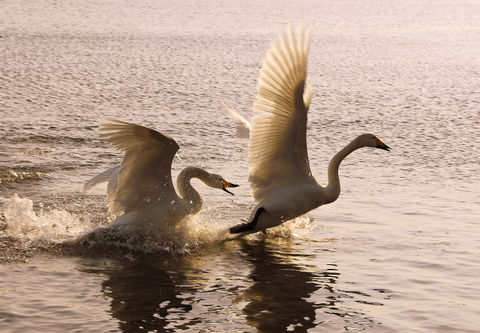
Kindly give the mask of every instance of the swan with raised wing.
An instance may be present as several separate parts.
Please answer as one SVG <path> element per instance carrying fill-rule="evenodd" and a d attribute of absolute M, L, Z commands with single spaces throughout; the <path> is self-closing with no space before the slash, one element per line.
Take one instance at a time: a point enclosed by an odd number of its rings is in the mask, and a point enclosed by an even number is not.
<path fill-rule="evenodd" d="M 257 88 L 257 95 L 253 107 L 256 114 L 249 123 L 241 117 L 235 115 L 235 111 L 229 110 L 243 124 L 244 130 L 251 129 L 248 150 L 249 179 L 254 197 L 258 203 L 251 212 L 248 222 L 230 228 L 230 233 L 253 233 L 277 226 L 302 215 L 322 205 L 334 202 L 340 195 L 339 167 L 344 158 L 357 149 L 363 147 L 372 147 L 387 150 L 391 149 L 373 134 L 364 134 L 357 137 L 333 157 L 328 166 L 328 184 L 324 187 L 317 183 L 310 169 L 306 141 L 307 115 L 312 95 L 313 87 L 307 77 L 307 60 L 312 29 L 300 26 L 298 37 L 294 36 L 293 28 L 289 24 L 287 32 L 279 31 L 278 40 L 273 40 L 261 67 Z"/>
<path fill-rule="evenodd" d="M 189 181 L 193 178 L 198 178 L 208 186 L 220 189 L 233 195 L 227 188 L 239 186 L 228 182 L 221 176 L 217 174 L 212 174 L 200 168 L 194 167 L 188 167 L 181 171 L 177 179 L 177 193 L 173 184 L 171 172 L 173 158 L 180 147 L 175 140 L 167 135 L 142 126 L 112 119 L 107 119 L 100 127 L 100 136 L 116 148 L 125 153 L 122 163 L 98 175 L 86 183 L 83 190 L 86 191 L 101 182 L 108 181 L 107 194 L 107 200 L 109 204 L 109 211 L 118 216 L 110 225 L 122 225 L 126 224 L 143 225 L 152 225 L 156 224 L 173 225 L 188 215 L 198 213 L 202 206 L 202 199 L 200 195 L 193 187 Z"/>

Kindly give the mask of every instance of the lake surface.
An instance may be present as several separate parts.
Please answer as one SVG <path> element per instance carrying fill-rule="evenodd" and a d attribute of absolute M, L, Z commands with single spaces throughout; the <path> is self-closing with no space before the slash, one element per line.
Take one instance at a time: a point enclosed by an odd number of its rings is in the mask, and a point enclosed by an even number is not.
<path fill-rule="evenodd" d="M 5 0 L 0 3 L 0 323 L 2 332 L 333 332 L 354 331 L 385 332 L 477 332 L 480 309 L 478 278 L 480 271 L 480 38 L 480 3 L 476 1 L 287 1 L 109 1 L 25 1 Z M 249 189 L 245 150 L 235 134 L 235 124 L 218 103 L 223 100 L 250 118 L 260 64 L 277 30 L 289 23 L 314 26 L 308 72 L 315 88 L 309 116 L 308 133 L 310 164 L 319 183 L 325 183 L 328 160 L 359 133 L 372 132 L 393 149 L 389 152 L 363 148 L 349 156 L 341 165 L 342 194 L 338 200 L 266 234 L 231 240 L 225 230 L 249 216 L 254 203 Z M 103 229 L 112 219 L 104 203 L 105 185 L 82 194 L 82 186 L 88 179 L 121 161 L 122 155 L 99 138 L 97 128 L 105 116 L 148 126 L 171 135 L 181 147 L 173 166 L 174 178 L 188 164 L 222 174 L 228 181 L 239 184 L 234 197 L 194 181 L 204 200 L 204 210 L 175 229 L 156 235 L 128 235 L 119 240 Z"/>

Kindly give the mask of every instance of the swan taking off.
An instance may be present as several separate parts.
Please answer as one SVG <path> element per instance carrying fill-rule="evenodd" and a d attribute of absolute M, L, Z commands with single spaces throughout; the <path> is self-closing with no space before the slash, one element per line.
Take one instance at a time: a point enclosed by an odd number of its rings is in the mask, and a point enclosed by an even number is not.
<path fill-rule="evenodd" d="M 254 208 L 247 223 L 241 224 L 230 228 L 230 233 L 257 232 L 273 227 L 300 216 L 322 205 L 333 202 L 340 196 L 340 185 L 338 171 L 341 161 L 355 150 L 362 147 L 373 147 L 387 150 L 391 149 L 372 134 L 363 134 L 356 138 L 334 156 L 328 167 L 328 184 L 325 188 L 317 183 L 310 169 L 306 141 L 307 115 L 312 95 L 312 85 L 307 78 L 307 60 L 312 29 L 301 26 L 297 39 L 290 24 L 286 33 L 280 31 L 278 39 L 273 41 L 261 68 L 257 88 L 257 95 L 253 107 L 257 114 L 252 118 L 248 151 L 249 177 L 255 200 L 259 202 Z"/>
<path fill-rule="evenodd" d="M 224 180 L 222 176 L 215 174 L 211 174 L 202 169 L 194 167 L 187 167 L 178 175 L 177 182 L 178 195 L 173 185 L 171 172 L 172 162 L 179 147 L 176 141 L 167 135 L 145 127 L 107 118 L 107 122 L 100 125 L 101 137 L 118 149 L 124 152 L 125 156 L 120 166 L 115 166 L 93 178 L 84 185 L 84 192 L 99 183 L 109 181 L 107 189 L 107 199 L 109 203 L 109 211 L 118 216 L 111 225 L 133 224 L 138 225 L 152 225 L 159 224 L 173 225 L 188 215 L 198 213 L 202 206 L 202 198 L 190 183 L 191 178 L 198 178 L 210 187 L 221 189 L 233 195 L 225 188 L 238 186 Z"/>

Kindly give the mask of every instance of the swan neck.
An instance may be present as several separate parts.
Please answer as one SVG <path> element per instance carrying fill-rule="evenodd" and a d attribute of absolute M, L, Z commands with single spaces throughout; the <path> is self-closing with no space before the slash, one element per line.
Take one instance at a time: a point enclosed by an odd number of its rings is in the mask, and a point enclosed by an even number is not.
<path fill-rule="evenodd" d="M 361 147 L 356 140 L 354 140 L 351 142 L 336 154 L 331 160 L 329 164 L 328 171 L 328 186 L 327 184 L 328 196 L 329 196 L 328 201 L 330 203 L 334 201 L 339 197 L 341 189 L 339 175 L 339 167 L 342 161 L 350 154 L 357 149 Z"/>
<path fill-rule="evenodd" d="M 197 178 L 203 181 L 208 177 L 208 173 L 202 169 L 194 167 L 188 167 L 183 170 L 179 173 L 177 180 L 177 188 L 180 195 L 188 203 L 192 205 L 193 213 L 200 211 L 203 201 L 198 191 L 194 189 L 190 182 L 192 178 Z"/>

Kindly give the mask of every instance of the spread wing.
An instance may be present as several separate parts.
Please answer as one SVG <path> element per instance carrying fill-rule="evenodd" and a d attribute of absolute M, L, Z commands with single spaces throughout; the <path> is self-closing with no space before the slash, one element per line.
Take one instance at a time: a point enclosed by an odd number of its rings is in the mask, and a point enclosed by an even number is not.
<path fill-rule="evenodd" d="M 255 199 L 259 201 L 272 193 L 291 185 L 309 181 L 312 177 L 308 160 L 306 137 L 307 114 L 312 94 L 312 87 L 306 76 L 308 55 L 311 33 L 311 28 L 300 27 L 297 38 L 295 38 L 292 26 L 289 24 L 287 32 L 279 31 L 278 40 L 273 40 L 262 65 L 258 81 L 257 94 L 253 107 L 254 111 L 259 113 L 252 118 L 252 126 L 248 153 L 249 173 L 249 178 Z"/>
<path fill-rule="evenodd" d="M 169 136 L 145 127 L 108 118 L 100 127 L 100 136 L 116 148 L 124 152 L 125 156 L 121 164 L 118 179 L 117 189 L 114 197 L 113 210 L 127 213 L 140 207 L 155 202 L 159 204 L 168 203 L 178 198 L 172 182 L 171 169 L 173 159 L 179 148 L 178 144 Z"/>

